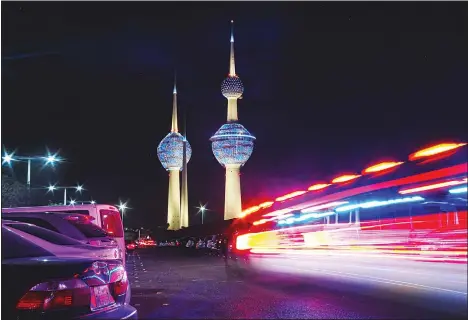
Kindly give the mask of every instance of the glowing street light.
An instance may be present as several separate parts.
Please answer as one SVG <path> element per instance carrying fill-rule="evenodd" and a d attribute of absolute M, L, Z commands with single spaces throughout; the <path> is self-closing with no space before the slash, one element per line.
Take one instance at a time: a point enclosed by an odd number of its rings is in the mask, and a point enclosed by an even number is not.
<path fill-rule="evenodd" d="M 199 209 L 197 213 L 201 213 L 201 216 L 202 220 L 201 218 L 202 225 L 204 222 L 204 217 L 205 211 L 209 211 L 208 210 L 206 207 L 207 204 L 203 205 L 202 206 L 200 202 L 200 206 L 195 208 Z"/>
<path fill-rule="evenodd" d="M 119 211 L 121 211 L 122 215 L 122 226 L 124 222 L 124 216 L 125 210 L 130 209 L 127 205 L 127 202 L 123 203 L 122 204 L 121 200 L 119 205 L 117 205 Z"/>
<path fill-rule="evenodd" d="M 12 162 L 27 162 L 28 166 L 27 175 L 27 186 L 30 190 L 31 180 L 31 161 L 39 161 L 44 162 L 45 165 L 49 165 L 53 166 L 57 162 L 64 161 L 55 154 L 51 154 L 49 151 L 47 156 L 19 156 L 14 153 L 15 152 L 9 153 L 5 149 L 3 158 L 2 156 L 3 162 L 2 160 L 2 165 L 6 164 L 11 166 Z"/>
<path fill-rule="evenodd" d="M 124 213 L 125 210 L 129 208 L 126 206 L 126 203 L 121 203 L 118 205 L 118 209 Z"/>
<path fill-rule="evenodd" d="M 79 184 L 76 186 L 63 186 L 49 185 L 47 188 L 49 193 L 59 189 L 63 189 L 64 191 L 64 205 L 67 205 L 67 189 L 75 189 L 75 192 L 80 192 L 80 193 L 85 190 L 83 187 L 83 185 L 79 185 Z M 72 200 L 71 199 L 70 204 L 74 205 L 76 202 L 75 200 Z"/>
<path fill-rule="evenodd" d="M 4 163 L 10 164 L 13 159 L 11 156 L 11 155 L 5 153 L 5 155 L 6 156 L 2 157 L 4 161 Z"/>

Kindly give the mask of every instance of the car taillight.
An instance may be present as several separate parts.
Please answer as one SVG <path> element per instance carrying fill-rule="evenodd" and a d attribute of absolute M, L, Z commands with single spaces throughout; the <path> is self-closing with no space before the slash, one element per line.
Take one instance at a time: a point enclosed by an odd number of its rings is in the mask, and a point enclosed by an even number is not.
<path fill-rule="evenodd" d="M 83 281 L 79 279 L 70 279 L 72 280 L 58 281 L 44 282 L 34 286 L 23 296 L 17 304 L 16 308 L 22 310 L 42 310 L 44 311 L 56 309 L 61 309 L 71 307 L 89 306 L 90 302 L 90 291 L 88 285 Z"/>
<path fill-rule="evenodd" d="M 119 281 L 114 282 L 112 285 L 112 291 L 114 298 L 116 298 L 125 294 L 126 294 L 128 287 L 129 284 L 126 272 L 124 270 L 122 277 Z"/>
<path fill-rule="evenodd" d="M 52 310 L 64 310 L 68 311 L 70 308 L 81 307 L 94 310 L 110 307 L 116 303 L 125 303 L 126 295 L 129 284 L 126 272 L 121 262 L 117 260 L 111 261 L 95 261 L 80 274 L 75 274 L 72 279 L 66 280 L 49 281 L 38 284 L 33 287 L 21 297 L 16 306 L 17 310 L 44 312 Z"/>

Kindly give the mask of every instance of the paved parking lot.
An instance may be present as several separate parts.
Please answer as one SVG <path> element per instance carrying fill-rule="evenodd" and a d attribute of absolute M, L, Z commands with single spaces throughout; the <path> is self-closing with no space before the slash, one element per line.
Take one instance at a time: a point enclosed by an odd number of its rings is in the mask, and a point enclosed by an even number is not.
<path fill-rule="evenodd" d="M 285 281 L 271 277 L 254 280 L 242 277 L 227 270 L 222 259 L 198 254 L 194 249 L 178 248 L 154 248 L 137 250 L 128 255 L 127 265 L 129 277 L 132 285 L 132 303 L 139 311 L 140 319 L 201 319 L 237 319 L 241 318 L 260 319 L 312 318 L 323 319 L 337 318 L 344 319 L 376 319 L 441 318 L 438 314 L 368 297 L 331 291 L 306 283 L 291 280 Z"/>

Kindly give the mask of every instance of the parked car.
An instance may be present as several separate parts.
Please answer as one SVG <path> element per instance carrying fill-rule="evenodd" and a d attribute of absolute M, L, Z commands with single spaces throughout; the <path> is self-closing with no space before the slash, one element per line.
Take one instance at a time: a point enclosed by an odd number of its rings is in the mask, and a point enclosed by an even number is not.
<path fill-rule="evenodd" d="M 98 246 L 103 246 L 118 247 L 117 241 L 108 234 L 104 229 L 93 223 L 94 217 L 87 215 L 73 213 L 53 212 L 39 213 L 41 212 L 23 213 L 15 212 L 17 213 L 2 213 L 2 218 L 5 219 L 30 223 L 71 237 L 83 243 Z M 121 252 L 121 256 L 125 256 L 125 251 Z M 125 258 L 123 258 L 124 262 L 125 264 Z"/>
<path fill-rule="evenodd" d="M 19 213 L 17 212 L 26 213 L 52 213 L 81 214 L 89 216 L 93 218 L 91 222 L 104 229 L 110 237 L 114 238 L 123 252 L 125 252 L 124 230 L 120 214 L 117 208 L 114 206 L 102 204 L 88 204 L 84 205 L 62 206 L 46 206 L 28 207 L 6 208 L 2 208 L 2 214 L 7 213 Z"/>
<path fill-rule="evenodd" d="M 60 257 L 68 257 L 70 256 L 85 257 L 107 259 L 119 259 L 123 261 L 123 256 L 121 251 L 117 246 L 113 247 L 101 247 L 85 244 L 77 240 L 61 234 L 32 224 L 16 221 L 2 220 L 2 230 L 4 229 L 14 233 L 30 241 Z"/>
<path fill-rule="evenodd" d="M 99 246 L 117 246 L 117 242 L 102 228 L 93 223 L 94 218 L 88 215 L 68 213 L 54 212 L 40 213 L 35 212 L 31 213 L 2 213 L 2 219 L 18 221 L 32 224 L 66 235 L 79 241 L 85 244 L 89 244 Z"/>
<path fill-rule="evenodd" d="M 8 294 L 2 294 L 2 313 L 9 319 L 137 319 L 137 310 L 128 303 L 130 299 L 130 288 L 126 272 L 121 260 L 111 260 L 88 256 L 84 257 L 72 256 L 78 252 L 58 254 L 57 245 L 20 230 L 22 225 L 28 227 L 48 233 L 52 242 L 50 234 L 55 234 L 56 240 L 60 239 L 68 243 L 63 247 L 80 246 L 87 246 L 73 239 L 46 229 L 23 223 L 3 221 L 1 238 L 2 242 L 2 283 L 8 290 Z M 111 250 L 103 248 L 94 247 L 96 251 Z"/>

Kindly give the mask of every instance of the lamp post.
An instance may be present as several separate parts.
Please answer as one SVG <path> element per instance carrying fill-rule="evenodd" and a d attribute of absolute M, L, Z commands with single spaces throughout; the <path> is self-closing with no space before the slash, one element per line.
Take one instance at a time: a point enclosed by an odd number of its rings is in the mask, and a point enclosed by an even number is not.
<path fill-rule="evenodd" d="M 64 205 L 67 205 L 67 189 L 75 189 L 75 192 L 80 192 L 80 193 L 84 190 L 85 190 L 82 185 L 72 186 L 62 186 L 50 185 L 47 192 L 52 192 L 59 189 L 63 189 L 64 191 Z M 77 202 L 71 198 L 70 204 L 73 205 Z"/>
<path fill-rule="evenodd" d="M 201 220 L 203 226 L 204 221 L 204 217 L 205 211 L 209 210 L 206 207 L 206 203 L 205 205 L 201 205 L 201 203 L 199 207 L 195 207 L 199 209 L 197 213 L 201 213 Z"/>
<path fill-rule="evenodd" d="M 124 214 L 126 209 L 130 209 L 127 206 L 127 202 L 123 203 L 121 201 L 119 205 L 117 205 L 117 206 L 122 215 L 122 225 L 124 225 Z"/>
<path fill-rule="evenodd" d="M 5 164 L 11 165 L 12 162 L 27 162 L 27 187 L 30 191 L 31 179 L 31 165 L 32 161 L 40 161 L 45 162 L 45 165 L 49 165 L 49 164 L 53 166 L 56 162 L 62 161 L 63 159 L 58 158 L 56 154 L 50 154 L 50 153 L 46 156 L 19 156 L 14 154 L 14 152 L 9 154 L 5 149 L 2 163 L 2 165 Z"/>

